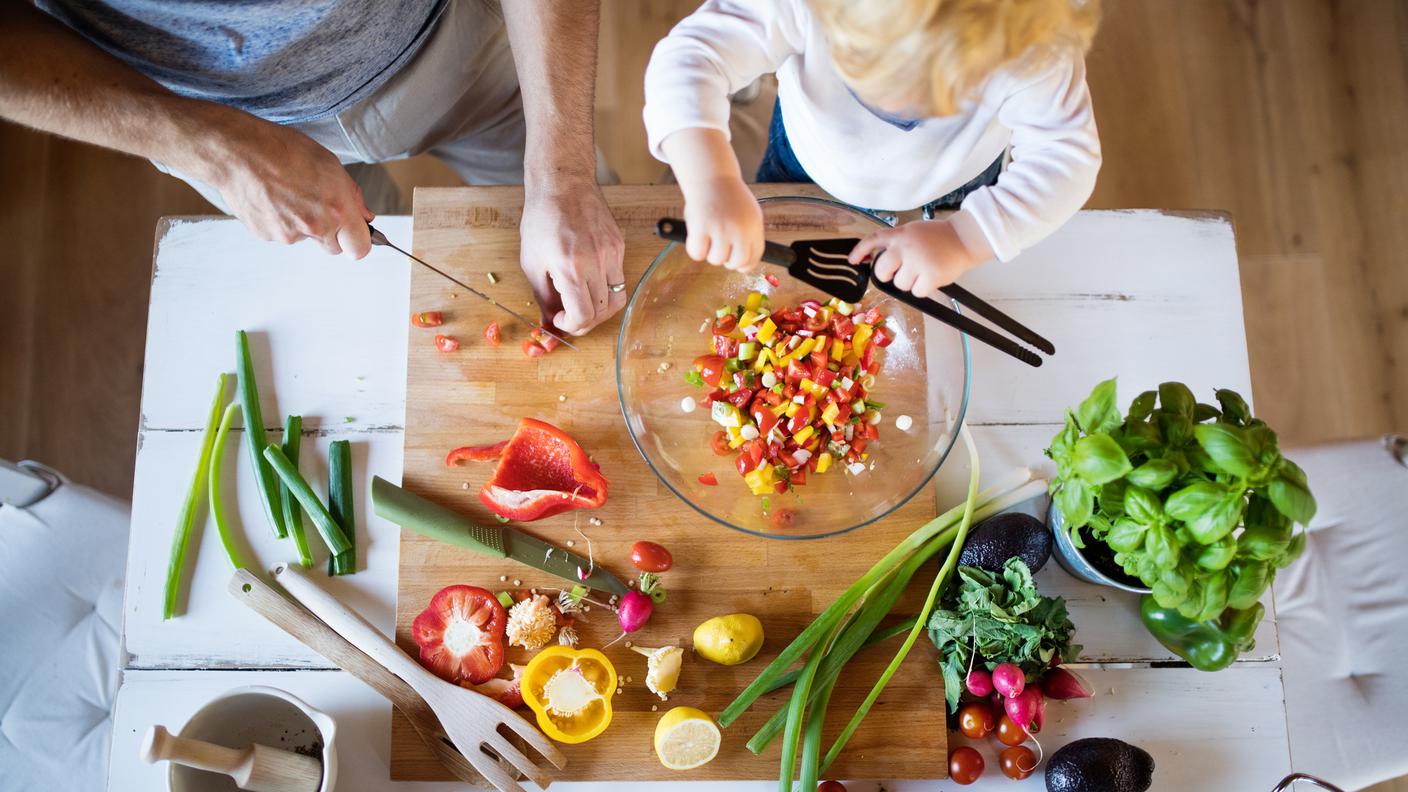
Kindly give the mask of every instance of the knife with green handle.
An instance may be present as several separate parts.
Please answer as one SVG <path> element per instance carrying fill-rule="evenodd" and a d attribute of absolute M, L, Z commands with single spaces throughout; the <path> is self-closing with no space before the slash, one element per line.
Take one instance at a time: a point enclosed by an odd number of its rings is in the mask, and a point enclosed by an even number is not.
<path fill-rule="evenodd" d="M 510 527 L 480 525 L 453 511 L 407 491 L 375 475 L 372 481 L 372 503 L 375 514 L 415 533 L 495 558 L 508 558 L 590 588 L 622 595 L 631 590 L 625 583 L 602 567 L 593 567 L 587 559 Z"/>

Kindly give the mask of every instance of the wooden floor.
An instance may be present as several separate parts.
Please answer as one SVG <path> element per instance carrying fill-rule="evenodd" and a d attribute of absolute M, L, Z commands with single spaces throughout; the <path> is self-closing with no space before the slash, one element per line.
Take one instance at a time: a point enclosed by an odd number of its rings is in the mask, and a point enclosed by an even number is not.
<path fill-rule="evenodd" d="M 1106 162 L 1090 207 L 1214 208 L 1230 211 L 1236 223 L 1257 407 L 1287 441 L 1300 443 L 1408 429 L 1408 136 L 1408 4 L 1400 0 L 1106 0 L 1107 20 L 1088 63 Z M 7 244 L 0 262 L 0 458 L 36 457 L 112 494 L 127 495 L 132 477 L 153 229 L 158 216 L 210 211 L 191 190 L 140 161 L 0 124 L 0 236 Z M 641 77 L 651 44 L 694 4 L 675 0 L 606 0 L 598 108 L 600 146 L 625 182 L 652 182 L 663 169 L 646 155 L 640 119 Z M 402 184 L 451 184 L 454 178 L 438 163 L 413 161 L 395 167 Z"/>

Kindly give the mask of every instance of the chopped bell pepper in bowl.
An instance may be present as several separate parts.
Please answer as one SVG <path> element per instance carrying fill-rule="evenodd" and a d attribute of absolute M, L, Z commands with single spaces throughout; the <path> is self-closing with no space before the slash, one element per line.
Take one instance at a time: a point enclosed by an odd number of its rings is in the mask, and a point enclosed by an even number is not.
<path fill-rule="evenodd" d="M 528 664 L 521 682 L 521 690 L 524 701 L 535 714 L 539 728 L 550 738 L 559 742 L 576 744 L 587 741 L 601 734 L 613 720 L 611 700 L 617 688 L 617 675 L 613 665 L 605 655 L 594 649 L 580 649 L 564 646 L 551 646 L 536 654 Z"/>

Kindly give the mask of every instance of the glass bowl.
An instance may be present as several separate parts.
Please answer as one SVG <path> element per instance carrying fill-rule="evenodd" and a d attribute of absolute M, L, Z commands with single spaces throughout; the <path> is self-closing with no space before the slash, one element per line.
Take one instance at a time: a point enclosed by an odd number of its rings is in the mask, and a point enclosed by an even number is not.
<path fill-rule="evenodd" d="M 870 397 L 884 404 L 879 439 L 869 444 L 865 471 L 853 474 L 840 464 L 825 473 L 809 475 L 804 486 L 765 498 L 752 494 L 735 467 L 735 453 L 723 457 L 712 452 L 710 438 L 718 429 L 707 406 L 686 411 L 681 401 L 691 397 L 701 404 L 708 389 L 685 381 L 696 357 L 713 352 L 707 325 L 722 305 L 743 303 L 750 290 L 765 293 L 775 311 L 809 298 L 824 301 L 829 298 L 769 263 L 756 275 L 747 276 L 690 260 L 681 245 L 670 243 L 660 252 L 636 286 L 623 315 L 617 350 L 618 393 L 627 428 L 638 450 L 663 484 L 699 513 L 730 528 L 769 538 L 797 539 L 833 536 L 863 527 L 892 513 L 925 487 L 953 447 L 966 409 L 971 376 L 966 336 L 873 289 L 864 305 L 880 305 L 895 341 L 884 351 L 882 367 Z M 785 198 L 762 199 L 766 237 L 785 244 L 797 239 L 861 237 L 886 225 L 876 217 L 822 198 Z M 894 423 L 899 416 L 908 415 L 913 425 L 903 432 Z M 699 476 L 714 473 L 718 485 L 704 485 Z"/>

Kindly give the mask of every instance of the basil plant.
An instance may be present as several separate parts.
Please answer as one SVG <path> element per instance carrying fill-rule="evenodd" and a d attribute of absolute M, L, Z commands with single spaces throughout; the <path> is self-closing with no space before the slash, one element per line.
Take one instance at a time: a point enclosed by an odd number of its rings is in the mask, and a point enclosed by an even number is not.
<path fill-rule="evenodd" d="M 1116 380 L 1102 381 L 1076 410 L 1066 412 L 1065 424 L 1046 451 L 1058 470 L 1050 489 L 1074 545 L 1084 547 L 1081 529 L 1108 546 L 1125 573 L 1142 581 L 1161 608 L 1175 609 L 1186 618 L 1201 621 L 1217 618 L 1226 608 L 1251 608 L 1269 586 L 1276 571 L 1292 563 L 1304 550 L 1306 533 L 1294 531 L 1294 524 L 1307 525 L 1317 509 L 1303 470 L 1280 454 L 1276 434 L 1264 422 L 1253 417 L 1245 400 L 1236 391 L 1216 390 L 1218 406 L 1197 402 L 1189 387 L 1173 381 L 1137 395 L 1123 417 L 1116 406 Z"/>

